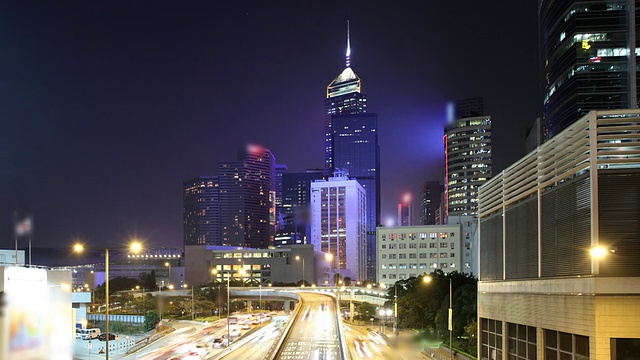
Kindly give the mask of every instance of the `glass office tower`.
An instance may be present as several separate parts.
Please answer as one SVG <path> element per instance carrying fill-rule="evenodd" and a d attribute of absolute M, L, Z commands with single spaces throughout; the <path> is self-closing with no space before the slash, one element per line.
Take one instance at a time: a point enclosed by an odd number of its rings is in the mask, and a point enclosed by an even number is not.
<path fill-rule="evenodd" d="M 592 110 L 637 108 L 637 84 L 636 57 L 638 50 L 636 16 L 637 0 L 589 0 L 575 1 L 539 0 L 540 47 L 544 97 L 544 135 L 547 140 Z M 636 31 L 629 31 L 630 27 Z"/>

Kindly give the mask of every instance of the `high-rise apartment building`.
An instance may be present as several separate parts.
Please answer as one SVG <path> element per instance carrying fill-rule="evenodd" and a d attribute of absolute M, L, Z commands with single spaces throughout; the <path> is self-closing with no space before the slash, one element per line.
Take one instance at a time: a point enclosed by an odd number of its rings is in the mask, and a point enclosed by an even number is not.
<path fill-rule="evenodd" d="M 443 191 L 443 185 L 438 181 L 426 181 L 423 186 L 420 199 L 420 219 L 422 225 L 436 225 L 436 214 L 441 201 L 441 194 Z"/>
<path fill-rule="evenodd" d="M 325 171 L 327 175 L 331 174 L 334 168 L 332 139 L 333 137 L 333 130 L 332 117 L 336 115 L 351 114 L 361 114 L 366 112 L 366 95 L 361 92 L 361 80 L 350 67 L 350 45 L 349 28 L 347 28 L 347 38 L 346 67 L 327 87 L 326 94 L 324 120 L 325 122 Z"/>
<path fill-rule="evenodd" d="M 191 180 L 185 181 L 183 185 L 183 241 L 184 245 L 221 245 L 220 230 L 219 186 L 218 176 L 203 176 Z"/>
<path fill-rule="evenodd" d="M 491 157 L 491 117 L 484 114 L 482 98 L 474 98 L 461 101 L 456 104 L 456 111 L 455 118 L 446 125 L 444 138 L 445 154 L 445 212 L 444 216 L 477 215 L 478 188 L 492 176 Z"/>
<path fill-rule="evenodd" d="M 376 239 L 376 227 L 380 222 L 380 148 L 378 142 L 377 113 L 333 116 L 333 133 L 332 144 L 335 169 L 346 171 L 349 177 L 358 181 L 366 191 L 367 201 L 366 207 L 367 215 L 367 273 L 366 278 L 375 281 L 376 261 L 375 245 Z"/>
<path fill-rule="evenodd" d="M 257 145 L 248 145 L 243 151 L 239 152 L 239 160 L 234 162 L 223 162 L 219 163 L 220 205 L 220 221 L 222 244 L 228 246 L 242 246 L 260 248 L 266 247 L 273 244 L 275 233 L 275 160 L 270 150 Z"/>
<path fill-rule="evenodd" d="M 367 229 L 366 202 L 366 190 L 355 180 L 349 179 L 345 172 L 337 171 L 327 180 L 319 180 L 311 183 L 311 211 L 312 218 L 311 235 L 314 247 L 318 251 L 333 254 L 334 272 L 343 277 L 349 277 L 355 281 L 365 280 L 367 266 L 367 248 L 366 237 Z"/>
<path fill-rule="evenodd" d="M 549 139 L 592 110 L 637 108 L 637 97 L 638 79 L 636 57 L 639 50 L 637 35 L 636 24 L 638 15 L 636 9 L 639 1 L 629 0 L 539 0 L 540 53 L 543 78 L 544 104 L 544 136 Z"/>
<path fill-rule="evenodd" d="M 478 318 L 478 359 L 635 359 L 640 352 L 640 245 L 640 145 L 638 138 L 640 110 L 592 111 L 507 168 L 480 188 L 479 195 L 480 266 L 477 304 Z"/>

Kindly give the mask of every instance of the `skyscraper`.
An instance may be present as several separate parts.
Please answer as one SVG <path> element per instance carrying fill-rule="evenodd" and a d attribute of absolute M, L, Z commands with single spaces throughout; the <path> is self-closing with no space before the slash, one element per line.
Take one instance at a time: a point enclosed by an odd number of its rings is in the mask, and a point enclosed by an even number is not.
<path fill-rule="evenodd" d="M 580 0 L 539 0 L 540 50 L 543 74 L 545 138 L 549 139 L 592 110 L 637 108 L 637 96 L 638 80 L 636 57 L 639 44 L 635 32 L 628 29 L 636 29 L 637 16 L 635 11 L 638 1 L 628 0 Z"/>
<path fill-rule="evenodd" d="M 273 244 L 275 230 L 275 159 L 270 150 L 256 145 L 249 145 L 238 154 L 239 161 L 231 162 L 220 162 L 219 167 L 220 199 L 220 220 L 222 241 L 223 245 L 262 248 Z"/>
<path fill-rule="evenodd" d="M 361 81 L 351 68 L 350 55 L 350 44 L 349 27 L 347 26 L 346 68 L 327 86 L 326 94 L 324 119 L 325 123 L 325 171 L 327 175 L 331 174 L 334 168 L 332 140 L 332 117 L 336 115 L 349 114 L 360 114 L 366 112 L 366 95 L 361 92 Z"/>
<path fill-rule="evenodd" d="M 282 180 L 283 195 L 282 214 L 282 218 L 284 226 L 279 237 L 288 244 L 308 243 L 307 238 L 310 234 L 310 227 L 311 223 L 310 218 L 310 193 L 311 183 L 315 180 L 319 180 L 323 178 L 323 169 L 317 170 L 309 170 L 303 173 L 287 173 L 283 175 Z M 284 244 L 281 242 L 275 244 L 278 245 Z"/>
<path fill-rule="evenodd" d="M 367 279 L 375 282 L 376 260 L 376 227 L 380 222 L 380 179 L 379 175 L 380 163 L 380 150 L 378 142 L 378 123 L 377 114 L 373 113 L 333 116 L 333 130 L 332 144 L 335 170 L 345 170 L 350 177 L 358 181 L 366 191 L 367 201 L 366 207 L 367 215 Z"/>
<path fill-rule="evenodd" d="M 191 180 L 185 181 L 183 185 L 183 241 L 184 245 L 221 245 L 220 232 L 219 184 L 217 176 L 203 176 Z"/>
<path fill-rule="evenodd" d="M 342 278 L 349 277 L 355 281 L 365 280 L 367 264 L 366 252 L 367 248 L 366 235 L 367 231 L 366 204 L 366 190 L 355 180 L 349 179 L 344 171 L 337 171 L 327 180 L 319 180 L 311 183 L 311 196 L 312 224 L 311 229 L 314 248 L 318 251 L 334 254 L 334 272 L 339 274 Z"/>
<path fill-rule="evenodd" d="M 421 225 L 436 225 L 436 214 L 441 201 L 441 194 L 443 191 L 443 187 L 441 183 L 437 181 L 428 181 L 424 183 L 420 199 L 421 215 Z"/>
<path fill-rule="evenodd" d="M 445 212 L 444 217 L 454 216 L 477 215 L 478 193 L 478 188 L 492 177 L 491 156 L 491 116 L 483 115 L 484 111 L 482 99 L 478 98 L 464 99 L 456 104 L 456 110 L 455 119 L 447 124 L 445 128 L 444 144 L 445 148 Z"/>
<path fill-rule="evenodd" d="M 275 207 L 276 223 L 280 216 L 283 211 L 282 207 L 283 201 L 283 175 L 287 173 L 287 166 L 284 164 L 276 164 L 275 167 Z"/>

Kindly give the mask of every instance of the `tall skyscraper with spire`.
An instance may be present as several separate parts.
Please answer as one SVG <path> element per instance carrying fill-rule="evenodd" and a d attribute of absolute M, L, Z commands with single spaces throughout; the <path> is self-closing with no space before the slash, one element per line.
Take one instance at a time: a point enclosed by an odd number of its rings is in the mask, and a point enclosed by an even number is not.
<path fill-rule="evenodd" d="M 379 175 L 380 161 L 380 154 L 378 142 L 378 118 L 376 113 L 366 113 L 366 95 L 361 92 L 361 79 L 351 70 L 349 25 L 347 22 L 347 40 L 346 67 L 340 75 L 330 83 L 327 89 L 327 98 L 325 104 L 325 172 L 331 174 L 335 171 L 346 171 L 350 178 L 357 180 L 366 192 L 366 239 L 364 252 L 366 259 L 366 278 L 375 281 L 376 277 L 376 227 L 380 222 L 380 179 Z"/>
<path fill-rule="evenodd" d="M 361 92 L 361 80 L 350 67 L 351 63 L 350 55 L 351 55 L 350 45 L 349 22 L 347 22 L 347 38 L 346 61 L 346 67 L 327 87 L 324 118 L 325 122 L 325 170 L 326 174 L 332 174 L 334 168 L 334 164 L 332 140 L 333 133 L 332 128 L 332 116 L 337 115 L 349 115 L 366 113 L 366 95 Z"/>

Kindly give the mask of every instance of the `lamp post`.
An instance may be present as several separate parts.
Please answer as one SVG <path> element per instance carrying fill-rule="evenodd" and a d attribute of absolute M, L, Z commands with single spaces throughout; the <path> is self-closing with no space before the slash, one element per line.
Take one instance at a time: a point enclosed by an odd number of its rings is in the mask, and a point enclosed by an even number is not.
<path fill-rule="evenodd" d="M 108 360 L 109 358 L 109 249 L 104 247 L 105 257 L 105 319 L 106 345 L 105 358 Z M 130 244 L 129 250 L 132 252 L 137 253 L 142 249 L 141 243 L 135 241 Z M 76 243 L 73 248 L 74 252 L 80 253 L 90 250 L 83 245 L 84 244 Z M 91 249 L 90 251 L 99 251 L 99 249 Z"/>
<path fill-rule="evenodd" d="M 450 358 L 453 359 L 452 342 L 453 317 L 452 302 L 452 277 L 450 273 L 449 275 L 449 296 L 450 300 L 448 312 L 448 328 L 450 335 L 450 340 L 449 344 L 450 352 Z M 430 283 L 431 281 L 431 277 L 427 275 L 423 276 L 423 282 L 426 283 Z"/>
<path fill-rule="evenodd" d="M 302 287 L 306 286 L 305 285 L 305 273 L 304 269 L 305 265 L 305 260 L 306 259 L 302 258 Z M 295 259 L 299 261 L 301 258 L 300 256 L 296 255 Z"/>

